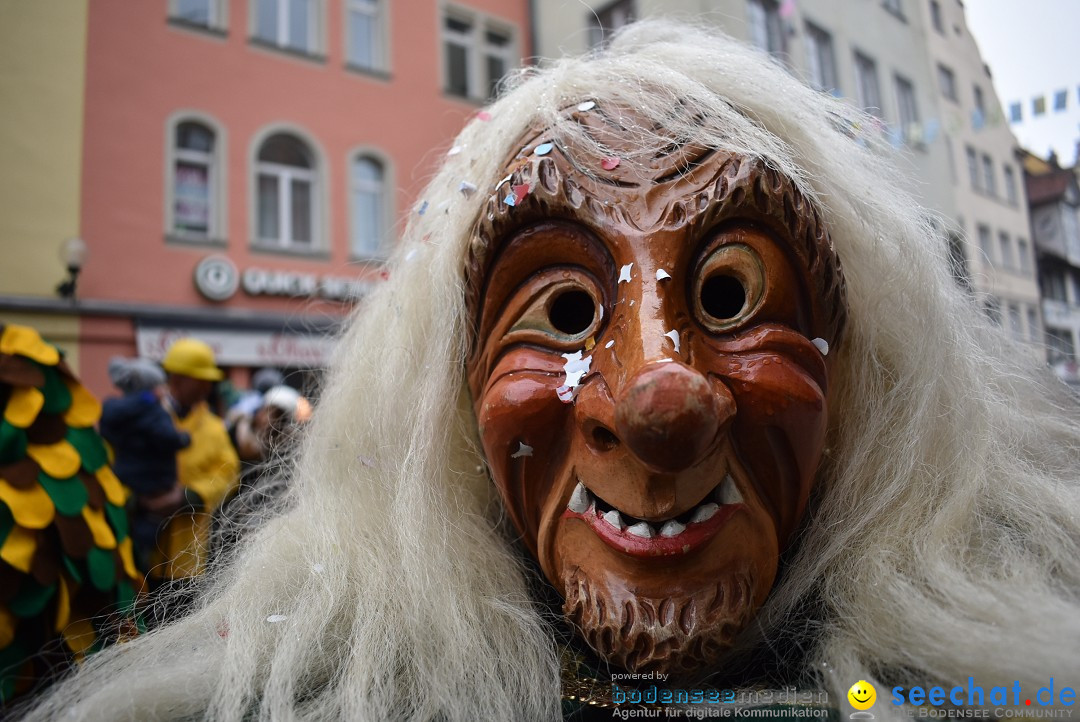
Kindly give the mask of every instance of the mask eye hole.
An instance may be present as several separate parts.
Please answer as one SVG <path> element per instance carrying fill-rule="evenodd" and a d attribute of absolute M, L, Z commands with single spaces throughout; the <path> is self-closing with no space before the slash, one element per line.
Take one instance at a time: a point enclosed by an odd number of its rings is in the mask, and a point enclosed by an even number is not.
<path fill-rule="evenodd" d="M 750 246 L 740 243 L 729 243 L 718 247 L 700 262 L 693 287 L 691 301 L 698 321 L 711 332 L 725 333 L 746 322 L 759 309 L 765 294 L 766 279 L 764 265 L 758 253 Z"/>
<path fill-rule="evenodd" d="M 700 294 L 700 302 L 702 310 L 709 316 L 721 322 L 729 321 L 737 317 L 746 306 L 746 290 L 739 279 L 731 275 L 718 273 L 707 278 L 702 284 Z"/>
<path fill-rule="evenodd" d="M 553 295 L 547 309 L 548 319 L 552 327 L 559 332 L 568 336 L 576 336 L 583 333 L 592 326 L 596 313 L 596 307 L 593 298 L 582 289 L 570 288 Z"/>

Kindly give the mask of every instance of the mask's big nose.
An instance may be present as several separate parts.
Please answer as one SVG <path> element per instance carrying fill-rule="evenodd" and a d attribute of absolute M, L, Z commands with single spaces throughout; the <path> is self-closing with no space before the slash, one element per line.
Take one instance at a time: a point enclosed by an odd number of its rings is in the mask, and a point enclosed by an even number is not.
<path fill-rule="evenodd" d="M 616 406 L 615 422 L 619 437 L 641 461 L 658 472 L 676 472 L 695 466 L 710 450 L 720 427 L 734 416 L 735 406 L 730 394 L 718 394 L 705 376 L 693 369 L 678 362 L 647 365 L 629 382 Z"/>

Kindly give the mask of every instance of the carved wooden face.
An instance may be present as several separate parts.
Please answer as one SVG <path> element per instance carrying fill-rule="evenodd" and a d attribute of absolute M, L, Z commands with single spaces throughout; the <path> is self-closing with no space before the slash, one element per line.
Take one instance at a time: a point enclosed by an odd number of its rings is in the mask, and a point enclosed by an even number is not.
<path fill-rule="evenodd" d="M 766 599 L 777 575 L 778 560 L 804 512 L 826 437 L 829 361 L 823 350 L 838 340 L 844 321 L 843 280 L 818 213 L 787 178 L 746 157 L 690 146 L 616 165 L 534 131 L 521 142 L 525 150 L 506 165 L 510 180 L 499 187 L 477 228 L 470 278 L 479 336 L 467 369 L 483 448 L 510 517 L 550 582 L 564 595 L 565 611 L 598 654 L 625 669 L 691 672 L 713 664 Z M 609 147 L 631 149 L 605 117 L 595 113 L 578 121 L 596 126 Z"/>

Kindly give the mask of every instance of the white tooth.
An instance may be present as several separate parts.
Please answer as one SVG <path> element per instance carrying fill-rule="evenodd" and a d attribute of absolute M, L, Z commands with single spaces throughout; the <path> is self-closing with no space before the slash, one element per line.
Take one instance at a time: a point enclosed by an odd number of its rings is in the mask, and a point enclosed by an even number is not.
<path fill-rule="evenodd" d="M 631 526 L 626 529 L 627 532 L 636 536 L 646 538 L 652 538 L 655 534 L 653 529 L 647 522 L 640 522 Z"/>
<path fill-rule="evenodd" d="M 697 523 L 706 521 L 712 517 L 718 510 L 718 505 L 714 503 L 710 502 L 701 505 L 696 509 L 690 521 L 692 523 Z"/>
<path fill-rule="evenodd" d="M 719 498 L 721 504 L 732 504 L 741 503 L 743 499 L 732 477 L 728 473 L 725 477 L 720 489 Z"/>
<path fill-rule="evenodd" d="M 625 525 L 619 512 L 615 510 L 610 510 L 604 514 L 602 518 L 610 525 L 620 531 L 624 528 Z"/>
<path fill-rule="evenodd" d="M 661 536 L 666 537 L 673 537 L 678 535 L 684 531 L 686 527 L 681 523 L 675 520 L 670 520 L 664 524 L 660 532 Z"/>
<path fill-rule="evenodd" d="M 580 514 L 585 512 L 589 507 L 590 501 L 590 497 L 589 493 L 581 482 L 578 482 L 568 504 L 568 508 L 572 511 Z"/>

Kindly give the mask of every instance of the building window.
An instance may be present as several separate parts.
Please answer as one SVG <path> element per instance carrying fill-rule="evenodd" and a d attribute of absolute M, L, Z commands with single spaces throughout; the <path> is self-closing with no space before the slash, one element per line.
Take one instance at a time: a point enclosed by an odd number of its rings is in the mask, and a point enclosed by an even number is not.
<path fill-rule="evenodd" d="M 167 233 L 179 237 L 204 240 L 220 237 L 222 204 L 219 194 L 223 185 L 221 181 L 221 152 L 218 134 L 208 123 L 197 120 L 185 119 L 174 124 L 171 134 L 171 158 L 169 162 L 169 206 L 167 212 Z"/>
<path fill-rule="evenodd" d="M 258 151 L 256 169 L 257 207 L 257 244 L 291 250 L 311 250 L 315 247 L 317 198 L 317 176 L 314 156 L 306 143 L 291 133 L 282 132 L 271 135 L 263 142 Z"/>
<path fill-rule="evenodd" d="M 974 190 L 981 190 L 981 179 L 979 171 L 977 154 L 974 148 L 970 146 L 965 146 L 965 152 L 971 185 Z"/>
<path fill-rule="evenodd" d="M 1042 292 L 1045 299 L 1067 303 L 1067 294 L 1064 273 L 1057 269 L 1051 269 L 1042 274 L 1041 282 Z"/>
<path fill-rule="evenodd" d="M 445 57 L 445 88 L 448 93 L 460 97 L 481 101 L 494 97 L 498 83 L 515 63 L 513 32 L 507 26 L 490 22 L 476 15 L 450 8 L 445 15 L 443 27 L 443 38 Z"/>
<path fill-rule="evenodd" d="M 902 0 L 882 0 L 882 6 L 888 11 L 902 20 L 904 19 L 902 8 Z"/>
<path fill-rule="evenodd" d="M 877 69 L 875 61 L 862 53 L 856 51 L 854 57 L 858 99 L 859 105 L 868 112 L 878 117 L 882 117 L 881 98 Z"/>
<path fill-rule="evenodd" d="M 992 236 L 990 228 L 984 225 L 978 225 L 977 230 L 979 246 L 983 256 L 984 264 L 993 265 L 993 259 Z"/>
<path fill-rule="evenodd" d="M 1011 239 L 1007 232 L 999 231 L 999 238 L 1000 259 L 1002 268 L 1013 269 L 1014 264 Z"/>
<path fill-rule="evenodd" d="M 953 276 L 959 286 L 967 291 L 971 291 L 971 285 L 967 262 L 964 247 L 964 242 L 962 236 L 954 232 L 949 232 L 947 238 L 949 254 L 950 267 Z"/>
<path fill-rule="evenodd" d="M 985 104 L 983 92 L 980 86 L 975 85 L 973 89 L 974 91 L 974 107 L 982 117 L 985 117 Z"/>
<path fill-rule="evenodd" d="M 387 190 L 386 175 L 383 163 L 379 160 L 368 155 L 358 154 L 353 157 L 350 166 L 350 189 L 351 221 L 350 248 L 352 256 L 356 258 L 368 258 L 381 255 L 384 251 L 384 236 L 387 226 Z"/>
<path fill-rule="evenodd" d="M 170 18 L 181 23 L 221 30 L 225 29 L 227 13 L 225 6 L 226 0 L 169 0 L 169 12 Z"/>
<path fill-rule="evenodd" d="M 1009 329 L 1013 338 L 1018 341 L 1023 339 L 1022 318 L 1019 304 L 1010 302 L 1008 306 Z"/>
<path fill-rule="evenodd" d="M 1001 318 L 1000 303 L 996 297 L 988 296 L 984 303 L 984 310 L 989 319 L 996 325 L 1001 326 Z"/>
<path fill-rule="evenodd" d="M 989 195 L 996 196 L 996 179 L 994 165 L 992 158 L 988 154 L 983 154 L 982 159 L 984 191 Z"/>
<path fill-rule="evenodd" d="M 905 138 L 911 138 L 914 128 L 919 121 L 914 85 L 908 80 L 898 75 L 895 78 L 899 119 Z"/>
<path fill-rule="evenodd" d="M 938 33 L 943 35 L 945 34 L 944 23 L 940 3 L 936 0 L 930 0 L 929 4 L 932 22 L 934 28 Z"/>
<path fill-rule="evenodd" d="M 1075 349 L 1073 336 L 1070 331 L 1062 329 L 1056 329 L 1046 328 L 1046 343 L 1048 350 L 1048 361 L 1051 363 L 1057 363 L 1063 361 L 1071 361 L 1075 359 Z"/>
<path fill-rule="evenodd" d="M 1015 205 L 1018 201 L 1018 192 L 1015 174 L 1014 170 L 1010 165 L 1006 164 L 1003 168 L 1006 196 L 1009 203 Z"/>
<path fill-rule="evenodd" d="M 809 78 L 812 85 L 821 90 L 830 91 L 837 89 L 837 76 L 833 43 L 831 35 L 826 31 L 809 22 L 806 25 L 806 42 L 808 57 Z"/>
<path fill-rule="evenodd" d="M 345 0 L 347 19 L 347 63 L 353 67 L 368 70 L 384 70 L 386 66 L 383 40 L 385 36 L 383 6 L 382 0 Z"/>
<path fill-rule="evenodd" d="M 779 4 L 776 0 L 748 0 L 747 8 L 750 37 L 753 43 L 759 48 L 766 51 L 775 56 L 782 56 L 785 51 L 785 40 Z"/>
<path fill-rule="evenodd" d="M 254 34 L 256 38 L 266 43 L 311 55 L 319 54 L 321 29 L 320 16 L 322 0 L 254 0 Z"/>
<path fill-rule="evenodd" d="M 944 96 L 950 100 L 957 101 L 958 99 L 954 72 L 943 64 L 937 64 L 939 86 Z"/>
<path fill-rule="evenodd" d="M 589 43 L 591 47 L 598 47 L 608 42 L 615 31 L 632 22 L 636 16 L 634 0 L 617 0 L 604 7 L 588 14 L 588 21 Z"/>
<path fill-rule="evenodd" d="M 1027 309 L 1027 319 L 1029 339 L 1031 343 L 1038 343 L 1040 336 L 1040 331 L 1037 310 L 1033 307 L 1029 306 Z"/>
<path fill-rule="evenodd" d="M 1017 242 L 1019 269 L 1023 274 L 1030 274 L 1032 270 L 1029 242 L 1025 239 L 1018 237 Z"/>

